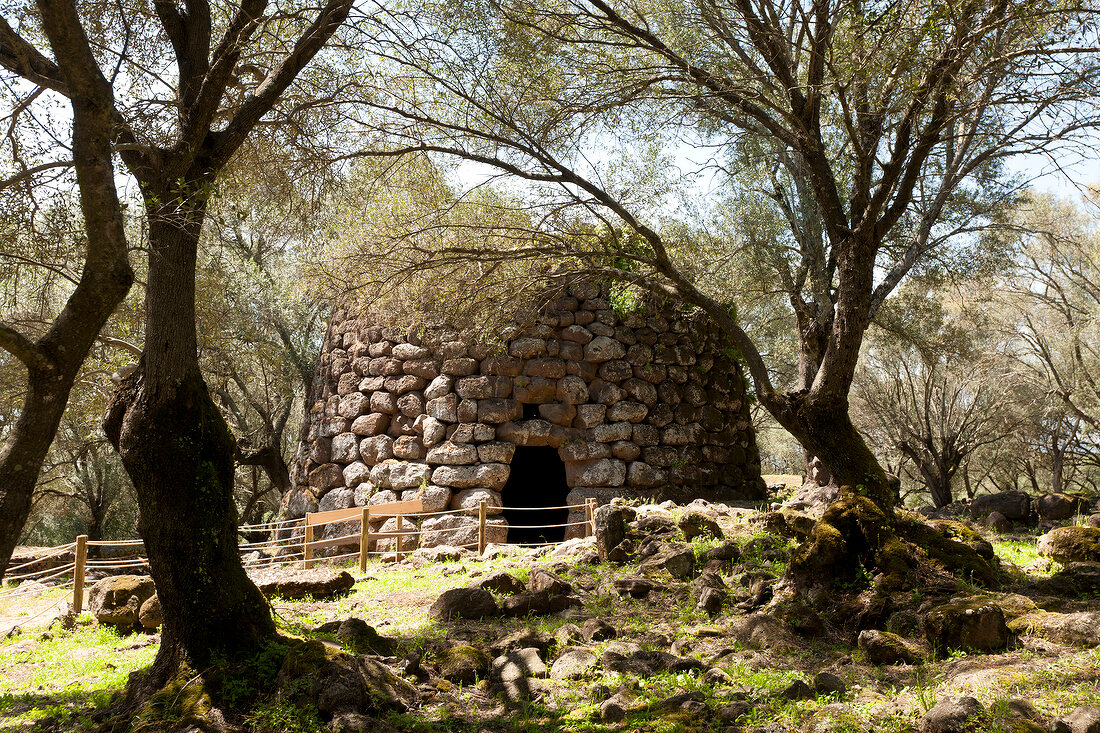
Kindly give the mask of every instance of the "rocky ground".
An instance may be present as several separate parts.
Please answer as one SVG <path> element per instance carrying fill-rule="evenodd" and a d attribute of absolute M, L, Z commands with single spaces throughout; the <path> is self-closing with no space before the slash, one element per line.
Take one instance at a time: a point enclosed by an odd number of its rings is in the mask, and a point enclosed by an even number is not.
<path fill-rule="evenodd" d="M 699 502 L 692 505 L 603 508 L 598 517 L 599 538 L 568 543 L 550 552 L 518 551 L 494 545 L 483 559 L 447 547 L 419 551 L 402 563 L 377 564 L 342 581 L 332 572 L 318 598 L 307 594 L 305 579 L 289 571 L 262 578 L 274 600 L 284 634 L 310 641 L 329 658 L 348 660 L 360 673 L 356 681 L 319 674 L 314 689 L 261 699 L 233 725 L 251 731 L 388 730 L 497 732 L 526 730 L 753 731 L 1100 731 L 1100 652 L 1100 557 L 1088 556 L 1094 536 L 1082 527 L 1045 535 L 1042 557 L 1035 533 L 970 532 L 964 525 L 930 525 L 954 533 L 980 554 L 996 555 L 1000 570 L 992 587 L 951 575 L 931 558 L 914 583 L 871 616 L 845 618 L 845 613 L 792 614 L 773 597 L 791 551 L 814 521 L 803 513 L 758 511 Z M 58 626 L 12 636 L 0 645 L 0 672 L 12 692 L 0 695 L 0 731 L 94 729 L 127 671 L 149 663 L 157 635 L 119 633 L 83 618 L 70 631 Z M 136 721 L 147 729 L 173 729 L 170 709 L 158 720 Z M 838 601 L 860 595 L 859 578 L 836 589 Z M 134 625 L 144 602 L 133 599 Z"/>

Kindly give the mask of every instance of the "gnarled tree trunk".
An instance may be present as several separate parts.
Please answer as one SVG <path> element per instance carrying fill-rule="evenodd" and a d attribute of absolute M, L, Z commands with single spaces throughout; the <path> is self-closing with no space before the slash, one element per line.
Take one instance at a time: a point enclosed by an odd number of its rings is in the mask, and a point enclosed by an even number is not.
<path fill-rule="evenodd" d="M 197 248 L 204 214 L 204 201 L 175 209 L 158 202 L 183 199 L 178 190 L 145 194 L 150 218 L 150 257 L 145 354 L 139 367 L 115 394 L 105 427 L 135 487 L 141 509 L 140 528 L 150 559 L 150 568 L 163 609 L 162 640 L 154 666 L 142 685 L 130 690 L 139 697 L 166 684 L 181 668 L 204 670 L 213 657 L 236 658 L 253 651 L 277 635 L 268 603 L 245 573 L 239 559 L 236 536 L 237 512 L 233 498 L 235 442 L 224 420 L 210 396 L 199 369 L 194 328 L 194 286 Z M 194 192 L 201 190 L 194 182 L 182 190 Z"/>

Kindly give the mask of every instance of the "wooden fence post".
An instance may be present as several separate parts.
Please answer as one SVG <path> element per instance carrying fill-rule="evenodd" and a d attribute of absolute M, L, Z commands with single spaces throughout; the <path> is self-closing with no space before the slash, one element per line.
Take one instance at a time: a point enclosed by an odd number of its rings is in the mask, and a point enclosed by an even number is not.
<path fill-rule="evenodd" d="M 403 515 L 399 514 L 396 518 L 396 529 L 397 533 L 396 542 L 396 558 L 399 563 L 402 559 L 403 539 L 402 533 L 404 527 L 403 522 Z"/>
<path fill-rule="evenodd" d="M 594 533 L 593 529 L 594 525 L 594 508 L 592 502 L 593 500 L 589 498 L 585 500 L 585 517 L 584 536 L 587 537 L 592 536 Z"/>
<path fill-rule="evenodd" d="M 84 593 L 84 580 L 87 552 L 88 535 L 79 535 L 76 540 L 74 575 L 73 608 L 73 614 L 78 616 L 81 612 L 83 607 Z"/>
<path fill-rule="evenodd" d="M 367 563 L 370 531 L 369 525 L 370 519 L 370 506 L 364 506 L 362 510 L 359 566 L 361 572 L 365 572 Z"/>
<path fill-rule="evenodd" d="M 479 504 L 478 515 L 478 554 L 481 555 L 485 552 L 486 544 L 487 499 L 482 499 Z"/>
<path fill-rule="evenodd" d="M 305 569 L 312 568 L 313 563 L 312 559 L 313 555 L 313 551 L 312 544 L 314 540 L 314 528 L 309 519 L 308 512 L 304 519 L 305 524 L 304 529 L 303 559 Z"/>

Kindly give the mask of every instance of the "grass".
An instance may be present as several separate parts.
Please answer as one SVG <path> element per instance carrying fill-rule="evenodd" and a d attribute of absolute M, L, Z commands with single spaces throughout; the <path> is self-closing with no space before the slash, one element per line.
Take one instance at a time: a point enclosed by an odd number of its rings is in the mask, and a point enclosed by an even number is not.
<path fill-rule="evenodd" d="M 122 637 L 109 626 L 92 627 L 86 615 L 73 631 L 64 631 L 55 626 L 50 632 L 19 635 L 0 642 L 0 676 L 4 681 L 5 690 L 0 696 L 0 728 L 50 718 L 72 731 L 88 730 L 95 725 L 88 711 L 105 708 L 116 693 L 122 690 L 130 673 L 149 665 L 156 653 L 156 643 L 138 648 L 125 648 L 142 637 Z"/>
<path fill-rule="evenodd" d="M 1016 538 L 996 537 L 990 540 L 996 554 L 1000 558 L 1021 568 L 1025 568 L 1041 558 L 1038 552 L 1036 538 L 1032 537 Z"/>

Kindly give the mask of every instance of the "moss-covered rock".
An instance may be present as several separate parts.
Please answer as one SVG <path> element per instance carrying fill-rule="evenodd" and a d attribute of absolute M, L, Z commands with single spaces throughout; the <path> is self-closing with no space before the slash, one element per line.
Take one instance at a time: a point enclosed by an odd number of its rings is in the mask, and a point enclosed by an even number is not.
<path fill-rule="evenodd" d="M 1009 630 L 1017 634 L 1037 637 L 1061 644 L 1084 647 L 1100 646 L 1100 612 L 1056 613 L 1036 610 L 1011 620 L 1008 624 Z"/>
<path fill-rule="evenodd" d="M 897 634 L 873 629 L 867 629 L 859 633 L 857 641 L 858 648 L 862 651 L 869 662 L 876 665 L 902 664 L 917 664 L 924 660 L 919 649 Z"/>
<path fill-rule="evenodd" d="M 451 682 L 470 684 L 487 675 L 489 668 L 490 660 L 487 654 L 479 648 L 469 645 L 457 645 L 444 650 L 438 660 L 439 674 Z"/>
<path fill-rule="evenodd" d="M 325 718 L 344 712 L 371 712 L 391 709 L 404 710 L 416 696 L 415 688 L 391 672 L 383 665 L 369 658 L 357 658 L 333 644 L 313 640 L 291 643 L 278 674 L 278 690 L 280 695 L 297 703 L 315 705 Z"/>
<path fill-rule="evenodd" d="M 985 597 L 975 597 L 955 599 L 948 603 L 937 606 L 927 613 L 921 623 L 927 641 L 937 650 L 956 649 L 982 651 L 991 651 L 1005 649 L 1013 637 L 1005 622 L 1004 614 L 1000 607 Z"/>
<path fill-rule="evenodd" d="M 149 576 L 121 575 L 105 578 L 97 582 L 89 592 L 89 610 L 99 623 L 114 625 L 125 632 L 140 625 L 140 610 L 143 604 L 155 594 L 154 581 Z"/>
<path fill-rule="evenodd" d="M 1073 526 L 1055 528 L 1038 539 L 1038 553 L 1063 563 L 1078 562 L 1100 562 L 1100 530 L 1092 527 L 1084 527 Z"/>
<path fill-rule="evenodd" d="M 917 548 L 923 557 L 939 569 L 967 581 L 987 587 L 995 587 L 1000 581 L 1000 567 L 992 546 L 971 528 L 960 522 L 943 520 L 927 523 L 911 518 L 899 520 L 898 532 L 907 542 Z"/>

